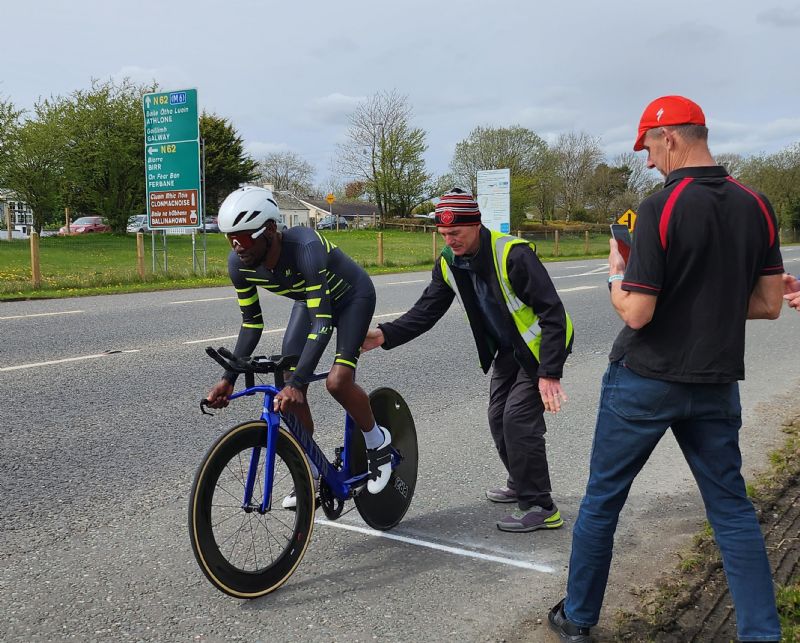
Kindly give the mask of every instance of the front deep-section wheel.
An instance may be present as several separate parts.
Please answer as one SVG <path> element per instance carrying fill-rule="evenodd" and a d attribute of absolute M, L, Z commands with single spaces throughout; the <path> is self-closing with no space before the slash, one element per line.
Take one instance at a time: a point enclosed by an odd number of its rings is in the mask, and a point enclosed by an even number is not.
<path fill-rule="evenodd" d="M 313 485 L 310 468 L 298 442 L 283 427 L 279 430 L 274 467 L 271 509 L 261 514 L 266 462 L 267 427 L 263 421 L 253 421 L 236 426 L 220 437 L 207 453 L 196 474 L 189 503 L 189 525 L 192 548 L 202 570 L 211 583 L 224 592 L 237 598 L 256 598 L 279 588 L 294 571 L 306 551 L 313 528 L 315 508 Z M 255 475 L 250 503 L 244 504 L 245 487 L 252 465 Z M 296 511 L 282 509 L 282 500 L 294 490 L 296 497 Z"/>
<path fill-rule="evenodd" d="M 392 447 L 400 457 L 399 463 L 393 470 L 387 486 L 378 494 L 370 494 L 365 487 L 354 498 L 357 509 L 365 522 L 374 529 L 387 530 L 397 525 L 405 514 L 413 497 L 417 476 L 418 454 L 417 441 L 414 420 L 407 405 L 399 393 L 389 388 L 378 388 L 370 394 L 370 404 L 377 423 L 389 429 L 392 437 Z M 366 469 L 366 455 L 364 439 L 360 431 L 354 431 L 351 437 L 351 474 L 358 475 Z"/>

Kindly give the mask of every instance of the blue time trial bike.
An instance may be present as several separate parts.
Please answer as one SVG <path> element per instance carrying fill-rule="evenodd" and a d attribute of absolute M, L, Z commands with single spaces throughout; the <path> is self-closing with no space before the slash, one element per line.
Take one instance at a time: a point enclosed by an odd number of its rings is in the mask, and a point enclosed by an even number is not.
<path fill-rule="evenodd" d="M 225 348 L 207 348 L 206 353 L 228 371 L 244 374 L 245 388 L 230 395 L 230 399 L 263 394 L 261 418 L 234 426 L 216 440 L 204 457 L 196 473 L 190 496 L 188 521 L 192 548 L 202 572 L 217 589 L 236 598 L 256 598 L 276 590 L 292 575 L 306 552 L 313 530 L 316 507 L 321 507 L 329 521 L 341 516 L 345 502 L 352 498 L 364 522 L 377 530 L 387 530 L 398 524 L 408 509 L 415 490 L 418 456 L 415 425 L 407 404 L 395 390 L 380 387 L 369 395 L 371 407 L 378 423 L 390 429 L 392 437 L 391 452 L 392 473 L 388 485 L 377 495 L 366 491 L 367 481 L 377 473 L 369 470 L 364 439 L 350 416 L 346 414 L 342 446 L 336 448 L 334 461 L 330 462 L 293 415 L 274 412 L 272 402 L 284 383 L 284 373 L 297 363 L 297 356 L 238 358 Z M 294 491 L 297 505 L 291 510 L 282 509 L 281 500 Z M 274 374 L 275 386 L 255 382 L 256 374 Z M 320 472 L 318 499 L 309 462 L 313 462 Z M 314 374 L 310 381 L 323 380 L 328 373 Z M 207 413 L 205 399 L 200 404 L 202 413 Z"/>

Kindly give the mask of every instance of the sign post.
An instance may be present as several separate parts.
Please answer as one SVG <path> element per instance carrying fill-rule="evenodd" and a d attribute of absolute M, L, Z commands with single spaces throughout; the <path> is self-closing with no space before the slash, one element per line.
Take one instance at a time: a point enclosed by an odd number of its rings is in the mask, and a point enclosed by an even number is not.
<path fill-rule="evenodd" d="M 146 94 L 142 97 L 145 125 L 146 196 L 149 229 L 165 229 L 181 227 L 201 227 L 202 219 L 199 126 L 196 88 L 178 91 Z"/>
<path fill-rule="evenodd" d="M 329 205 L 329 216 L 331 217 L 331 221 L 333 224 L 332 211 L 332 205 L 335 200 L 335 196 L 332 192 L 326 195 L 326 200 Z M 336 226 L 337 232 L 339 228 L 338 221 L 338 217 L 336 222 Z"/>
<path fill-rule="evenodd" d="M 478 192 L 477 199 L 481 215 L 481 221 L 487 228 L 506 234 L 510 233 L 510 169 L 498 169 L 494 170 L 482 170 L 477 172 L 477 180 Z"/>

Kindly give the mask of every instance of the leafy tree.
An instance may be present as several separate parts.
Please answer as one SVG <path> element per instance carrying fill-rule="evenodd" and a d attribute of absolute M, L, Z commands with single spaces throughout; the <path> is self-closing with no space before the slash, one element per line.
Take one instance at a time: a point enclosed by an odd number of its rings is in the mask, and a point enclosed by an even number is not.
<path fill-rule="evenodd" d="M 271 184 L 275 190 L 289 191 L 297 195 L 305 196 L 312 191 L 314 168 L 297 154 L 289 151 L 269 153 L 258 163 L 258 169 L 262 181 Z"/>
<path fill-rule="evenodd" d="M 245 153 L 242 139 L 227 119 L 203 112 L 200 117 L 200 133 L 204 142 L 205 158 L 205 204 L 206 216 L 217 214 L 222 201 L 231 192 L 244 183 L 252 182 L 258 178 L 258 164 Z"/>
<path fill-rule="evenodd" d="M 720 165 L 724 166 L 728 173 L 735 178 L 739 177 L 746 164 L 745 160 L 741 155 L 733 153 L 723 153 L 715 155 L 715 161 Z"/>
<path fill-rule="evenodd" d="M 555 172 L 559 180 L 559 202 L 564 211 L 565 219 L 569 221 L 572 214 L 584 206 L 584 200 L 587 184 L 596 167 L 603 160 L 603 154 L 600 148 L 598 140 L 583 132 L 577 133 L 572 132 L 560 135 L 555 146 L 556 161 Z"/>
<path fill-rule="evenodd" d="M 412 112 L 406 97 L 393 92 L 379 92 L 359 105 L 351 116 L 347 142 L 339 146 L 337 169 L 341 175 L 355 181 L 364 181 L 368 193 L 376 204 L 381 217 L 388 215 L 403 216 L 428 197 L 431 176 L 426 172 L 423 155 L 427 148 L 425 131 L 411 126 Z"/>
<path fill-rule="evenodd" d="M 616 219 L 615 212 L 612 208 L 612 203 L 628 190 L 628 181 L 631 171 L 627 166 L 611 167 L 604 163 L 600 163 L 586 182 L 585 190 L 586 206 L 593 214 L 592 219 L 597 222 L 606 222 L 610 219 Z"/>
<path fill-rule="evenodd" d="M 744 165 L 741 172 L 742 181 L 767 195 L 775 210 L 781 225 L 794 227 L 800 225 L 800 143 L 796 143 L 791 146 L 771 155 L 760 155 L 749 158 Z"/>
<path fill-rule="evenodd" d="M 354 200 L 359 198 L 366 193 L 366 183 L 363 181 L 352 181 L 345 184 L 344 191 L 345 198 Z"/>
<path fill-rule="evenodd" d="M 11 101 L 6 99 L 0 98 L 0 186 L 4 186 L 6 183 L 4 176 L 4 171 L 9 161 L 14 145 L 14 139 L 19 124 L 19 120 L 24 111 L 17 110 Z"/>
<path fill-rule="evenodd" d="M 4 184 L 30 206 L 33 213 L 33 228 L 40 233 L 45 224 L 55 220 L 63 204 L 62 191 L 67 141 L 64 135 L 63 121 L 63 107 L 57 102 L 45 100 L 34 105 L 34 116 L 19 124 L 15 123 L 8 134 L 7 143 L 14 152 L 7 155 L 4 165 Z"/>
<path fill-rule="evenodd" d="M 612 166 L 620 168 L 626 168 L 628 172 L 627 187 L 628 191 L 638 196 L 640 200 L 650 193 L 651 193 L 654 187 L 660 187 L 662 184 L 662 177 L 654 170 L 647 168 L 646 154 L 630 151 L 618 155 L 613 159 Z"/>
<path fill-rule="evenodd" d="M 52 109 L 63 114 L 61 123 L 67 142 L 61 191 L 64 204 L 79 212 L 104 216 L 115 233 L 124 233 L 129 217 L 145 210 L 145 174 L 143 140 L 144 123 L 141 102 L 142 96 L 154 88 L 134 85 L 128 78 L 118 83 L 112 81 L 100 82 L 93 79 L 90 90 L 77 90 L 67 98 L 55 99 L 51 104 Z"/>

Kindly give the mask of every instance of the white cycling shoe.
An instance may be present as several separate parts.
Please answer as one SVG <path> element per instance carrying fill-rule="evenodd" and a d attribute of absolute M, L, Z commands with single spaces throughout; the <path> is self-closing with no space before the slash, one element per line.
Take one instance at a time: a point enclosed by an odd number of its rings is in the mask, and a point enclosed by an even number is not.
<path fill-rule="evenodd" d="M 297 501 L 296 496 L 293 489 L 292 492 L 283 498 L 281 505 L 283 509 L 296 510 Z M 314 477 L 314 494 L 316 500 L 319 492 L 319 479 Z"/>
<path fill-rule="evenodd" d="M 369 479 L 367 483 L 367 489 L 370 494 L 378 494 L 385 488 L 389 481 L 392 469 L 391 464 L 391 435 L 388 429 L 383 427 L 379 427 L 383 434 L 384 439 L 380 446 L 374 449 L 368 449 L 367 454 L 368 468 L 373 478 Z"/>

